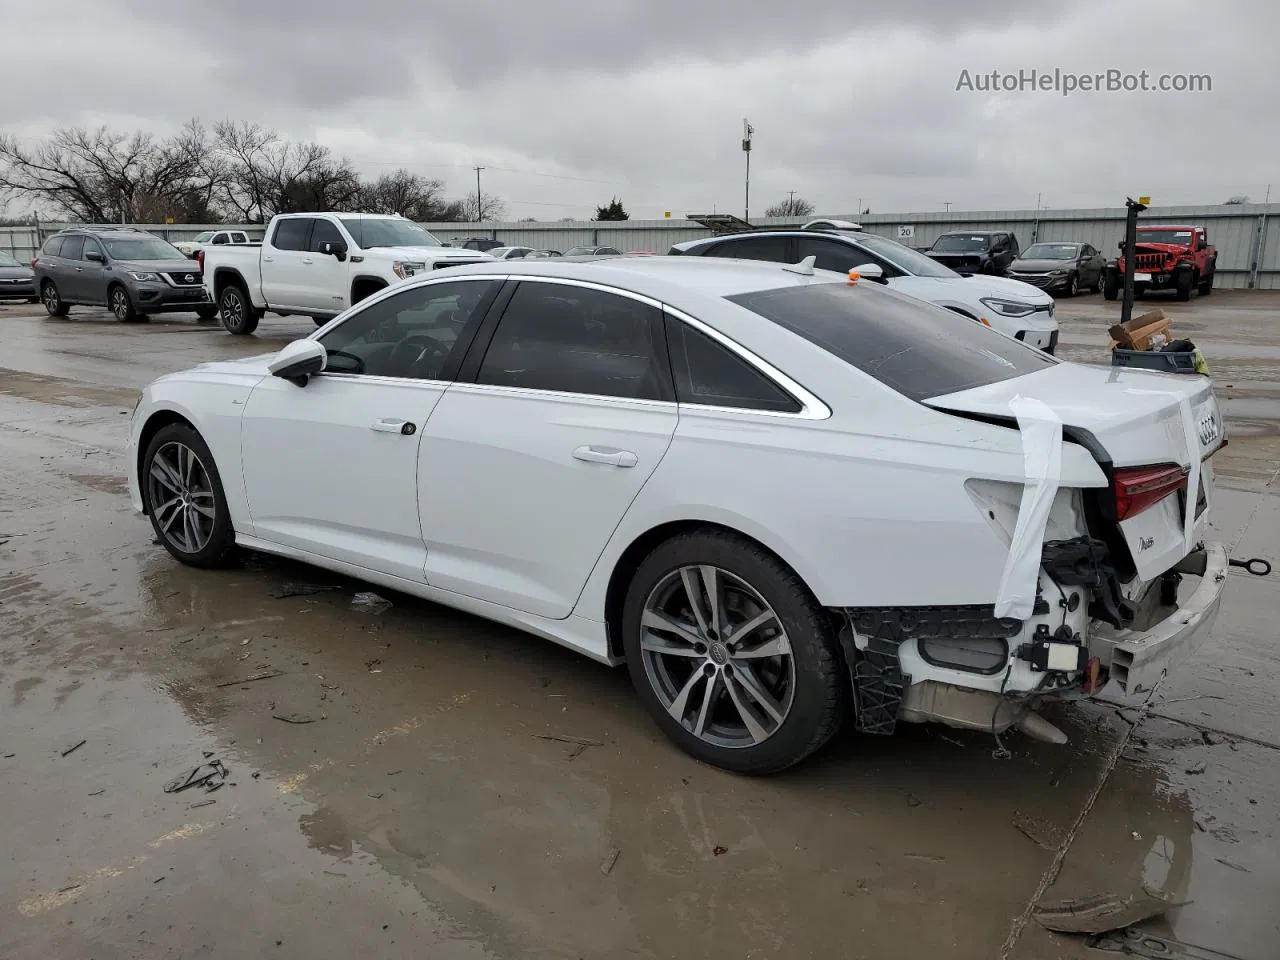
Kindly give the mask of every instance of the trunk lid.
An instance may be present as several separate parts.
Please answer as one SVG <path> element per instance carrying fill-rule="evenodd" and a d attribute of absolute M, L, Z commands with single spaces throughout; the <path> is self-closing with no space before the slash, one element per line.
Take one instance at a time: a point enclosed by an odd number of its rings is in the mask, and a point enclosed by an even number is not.
<path fill-rule="evenodd" d="M 925 404 L 940 411 L 994 418 L 1012 419 L 1009 401 L 1018 396 L 1032 397 L 1045 403 L 1063 422 L 1065 434 L 1083 444 L 1112 475 L 1127 468 L 1174 465 L 1188 472 L 1187 490 L 1166 497 L 1118 523 L 1139 575 L 1145 582 L 1168 570 L 1186 555 L 1208 522 L 1208 503 L 1212 496 L 1212 472 L 1206 461 L 1225 442 L 1223 423 L 1210 380 L 1206 377 L 1135 370 L 1064 362 L 1025 376 L 926 400 Z M 1196 505 L 1188 539 L 1186 502 Z M 1190 488 L 1191 480 L 1198 480 L 1196 491 Z"/>

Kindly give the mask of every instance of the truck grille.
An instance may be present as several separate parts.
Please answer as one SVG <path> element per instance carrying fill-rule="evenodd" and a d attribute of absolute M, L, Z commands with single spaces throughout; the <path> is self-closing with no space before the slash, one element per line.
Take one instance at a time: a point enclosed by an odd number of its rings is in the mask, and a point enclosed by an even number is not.
<path fill-rule="evenodd" d="M 1042 288 L 1047 286 L 1050 281 L 1049 275 L 1045 273 L 1009 273 L 1007 277 Z"/>
<path fill-rule="evenodd" d="M 197 270 L 192 271 L 172 272 L 165 275 L 174 286 L 183 287 L 187 287 L 198 286 L 202 284 L 202 276 L 201 272 Z"/>
<path fill-rule="evenodd" d="M 1135 265 L 1137 269 L 1146 272 L 1159 270 L 1163 267 L 1165 260 L 1164 255 L 1159 253 L 1137 253 L 1135 256 Z"/>

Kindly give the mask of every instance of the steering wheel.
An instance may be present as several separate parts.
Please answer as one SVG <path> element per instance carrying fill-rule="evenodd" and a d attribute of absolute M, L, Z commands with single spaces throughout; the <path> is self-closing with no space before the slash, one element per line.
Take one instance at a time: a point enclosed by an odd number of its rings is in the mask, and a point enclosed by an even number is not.
<path fill-rule="evenodd" d="M 404 370 L 406 375 L 414 375 L 417 368 L 427 359 L 438 360 L 442 365 L 449 353 L 449 348 L 434 338 L 426 334 L 410 334 L 395 345 L 388 359 L 388 365 L 394 370 Z"/>

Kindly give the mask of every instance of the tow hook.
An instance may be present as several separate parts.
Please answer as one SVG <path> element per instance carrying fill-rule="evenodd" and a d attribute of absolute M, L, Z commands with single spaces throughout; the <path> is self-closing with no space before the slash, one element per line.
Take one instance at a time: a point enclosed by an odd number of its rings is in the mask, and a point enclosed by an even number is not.
<path fill-rule="evenodd" d="M 1229 566 L 1233 567 L 1242 568 L 1251 574 L 1257 576 L 1269 576 L 1273 570 L 1270 562 L 1264 559 L 1256 558 L 1247 560 L 1229 559 Z"/>

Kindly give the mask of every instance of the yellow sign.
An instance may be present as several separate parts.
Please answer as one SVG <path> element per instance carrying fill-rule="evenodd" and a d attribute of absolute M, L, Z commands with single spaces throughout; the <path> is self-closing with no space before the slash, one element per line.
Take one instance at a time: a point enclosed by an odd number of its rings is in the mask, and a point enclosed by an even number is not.
<path fill-rule="evenodd" d="M 1138 202 L 1145 206 L 1150 206 L 1151 202 L 1151 197 L 1147 196 L 1141 196 L 1138 198 Z"/>
<path fill-rule="evenodd" d="M 664 214 L 664 219 L 668 219 L 672 217 L 672 215 L 671 211 L 665 211 Z"/>
<path fill-rule="evenodd" d="M 175 221 L 173 216 L 166 216 L 165 223 L 168 224 L 173 224 Z"/>

